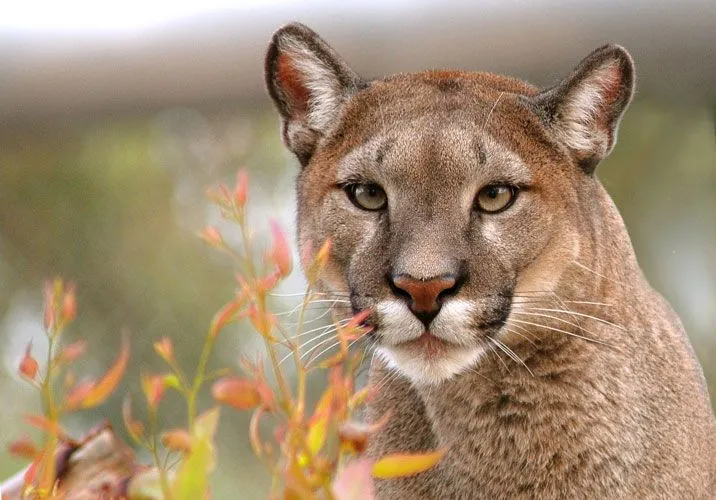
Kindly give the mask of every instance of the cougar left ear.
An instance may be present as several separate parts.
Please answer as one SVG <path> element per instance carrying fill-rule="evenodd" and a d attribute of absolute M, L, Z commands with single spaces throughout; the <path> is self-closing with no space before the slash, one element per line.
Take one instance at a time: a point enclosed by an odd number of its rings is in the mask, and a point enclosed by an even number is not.
<path fill-rule="evenodd" d="M 330 128 L 338 117 L 344 104 L 361 84 L 360 78 L 347 65 L 334 50 L 311 29 L 300 23 L 293 23 L 280 28 L 273 36 L 266 55 L 265 66 L 266 86 L 282 119 L 283 139 L 286 146 L 296 155 L 304 167 L 309 162 L 318 141 Z"/>
<path fill-rule="evenodd" d="M 616 45 L 607 45 L 594 51 L 583 60 L 569 76 L 554 86 L 537 94 L 532 100 L 536 112 L 564 145 L 568 147 L 583 170 L 591 175 L 598 163 L 610 153 L 616 141 L 617 131 L 621 117 L 631 101 L 634 91 L 634 66 L 631 56 L 623 47 Z"/>

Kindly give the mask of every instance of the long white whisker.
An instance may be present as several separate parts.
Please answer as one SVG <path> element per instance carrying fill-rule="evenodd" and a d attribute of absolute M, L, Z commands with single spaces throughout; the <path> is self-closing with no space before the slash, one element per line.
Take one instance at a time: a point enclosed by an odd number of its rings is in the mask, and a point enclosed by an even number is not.
<path fill-rule="evenodd" d="M 572 263 L 581 268 L 597 276 L 617 284 L 624 286 L 625 284 L 626 283 L 611 278 L 601 274 L 590 268 L 580 263 L 575 260 L 576 261 L 572 261 Z"/>
<path fill-rule="evenodd" d="M 337 327 L 334 325 L 329 325 L 323 328 L 327 330 L 316 335 L 304 343 L 302 347 L 305 347 L 319 339 L 326 336 L 334 333 L 337 331 Z M 293 349 L 292 351 L 285 356 L 279 361 L 279 365 L 286 361 L 289 358 L 293 356 Z M 320 345 L 321 343 L 317 344 Z"/>
<path fill-rule="evenodd" d="M 563 313 L 570 314 L 582 317 L 590 318 L 608 325 L 612 326 L 626 332 L 626 328 L 606 320 L 593 316 L 583 313 L 576 312 L 569 310 L 567 311 L 558 309 L 538 308 L 523 308 L 526 310 L 536 310 L 548 312 L 559 312 Z"/>
<path fill-rule="evenodd" d="M 613 346 L 603 341 L 598 340 L 576 334 L 572 332 L 531 322 L 511 318 L 507 320 L 509 324 L 510 321 L 533 326 L 562 333 L 582 339 L 588 341 L 604 345 L 609 347 L 613 347 Z"/>
<path fill-rule="evenodd" d="M 510 371 L 509 368 L 505 362 L 499 355 L 499 354 L 489 342 L 487 345 L 494 354 L 503 365 L 508 372 Z M 487 338 L 491 340 L 490 336 Z"/>
<path fill-rule="evenodd" d="M 507 327 L 506 331 L 514 334 L 519 336 L 523 338 L 532 345 L 536 347 L 536 344 L 531 339 L 515 330 L 508 328 Z M 519 325 L 512 325 L 513 327 L 517 327 Z"/>
<path fill-rule="evenodd" d="M 512 350 L 506 345 L 498 340 L 491 337 L 487 338 L 493 342 L 493 343 L 513 360 L 523 365 L 532 376 L 534 376 L 533 372 L 529 368 L 519 356 Z"/>

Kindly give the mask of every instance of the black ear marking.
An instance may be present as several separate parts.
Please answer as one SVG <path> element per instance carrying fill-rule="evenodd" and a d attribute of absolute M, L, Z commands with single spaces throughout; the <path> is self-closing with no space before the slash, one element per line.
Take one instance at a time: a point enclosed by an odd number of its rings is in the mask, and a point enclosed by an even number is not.
<path fill-rule="evenodd" d="M 266 87 L 281 117 L 284 143 L 296 155 L 303 166 L 309 162 L 319 139 L 331 129 L 348 99 L 362 84 L 357 74 L 351 70 L 334 50 L 309 28 L 299 23 L 292 23 L 281 28 L 274 33 L 268 48 L 265 61 L 265 75 Z"/>
<path fill-rule="evenodd" d="M 610 153 L 614 146 L 620 121 L 633 96 L 635 83 L 635 73 L 632 58 L 623 47 L 616 45 L 606 45 L 594 51 L 583 60 L 569 76 L 556 85 L 541 92 L 531 99 L 533 109 L 554 134 L 572 153 L 576 161 L 584 171 L 591 175 L 598 163 Z"/>

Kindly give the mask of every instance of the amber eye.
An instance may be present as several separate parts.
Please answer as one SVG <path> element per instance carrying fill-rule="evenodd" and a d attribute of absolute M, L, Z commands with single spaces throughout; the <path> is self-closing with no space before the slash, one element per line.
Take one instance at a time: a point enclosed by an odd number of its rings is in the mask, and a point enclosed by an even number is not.
<path fill-rule="evenodd" d="M 369 211 L 376 211 L 385 209 L 387 206 L 387 196 L 384 190 L 379 186 L 375 184 L 351 184 L 344 188 L 350 200 L 359 208 Z"/>
<path fill-rule="evenodd" d="M 484 213 L 493 214 L 504 210 L 510 207 L 516 198 L 519 189 L 511 185 L 501 184 L 492 184 L 484 187 L 479 191 L 475 199 L 475 209 Z"/>

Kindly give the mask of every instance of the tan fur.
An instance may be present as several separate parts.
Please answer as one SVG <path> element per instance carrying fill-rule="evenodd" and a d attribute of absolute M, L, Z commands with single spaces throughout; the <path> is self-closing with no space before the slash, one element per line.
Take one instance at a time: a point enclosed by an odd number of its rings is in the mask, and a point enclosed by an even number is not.
<path fill-rule="evenodd" d="M 432 71 L 363 82 L 310 29 L 294 24 L 277 31 L 267 58 L 267 83 L 284 121 L 284 130 L 301 129 L 304 135 L 283 137 L 304 165 L 298 180 L 298 219 L 300 246 L 315 248 L 328 237 L 334 242 L 331 263 L 321 286 L 328 293 L 349 293 L 353 311 L 371 308 L 372 338 L 378 349 L 369 376 L 380 392 L 370 405 L 368 417 L 374 421 L 390 410 L 391 422 L 371 441 L 370 456 L 445 448 L 449 451 L 437 467 L 411 478 L 377 482 L 379 499 L 713 498 L 716 475 L 716 429 L 703 376 L 678 317 L 642 275 L 620 215 L 592 170 L 614 145 L 618 123 L 634 89 L 631 58 L 620 47 L 608 46 L 594 52 L 566 79 L 544 92 L 506 76 L 448 71 Z M 397 274 L 423 280 L 449 275 L 461 280 L 429 327 L 415 318 L 390 282 Z M 523 186 L 513 206 L 494 216 L 473 211 L 474 195 L 486 184 L 506 181 Z M 353 205 L 340 185 L 349 182 L 375 182 L 387 192 L 388 208 L 383 212 L 366 212 Z M 320 75 L 284 78 L 274 68 L 282 44 L 306 59 L 288 63 L 295 71 L 320 66 Z M 330 106 L 320 106 L 322 129 L 311 128 L 304 116 L 322 99 L 321 88 L 329 91 Z M 422 342 L 419 338 L 428 327 L 434 339 Z M 289 111 L 307 106 L 302 115 Z M 305 102 L 290 101 L 305 93 Z M 325 112 L 338 105 L 332 117 Z"/>

